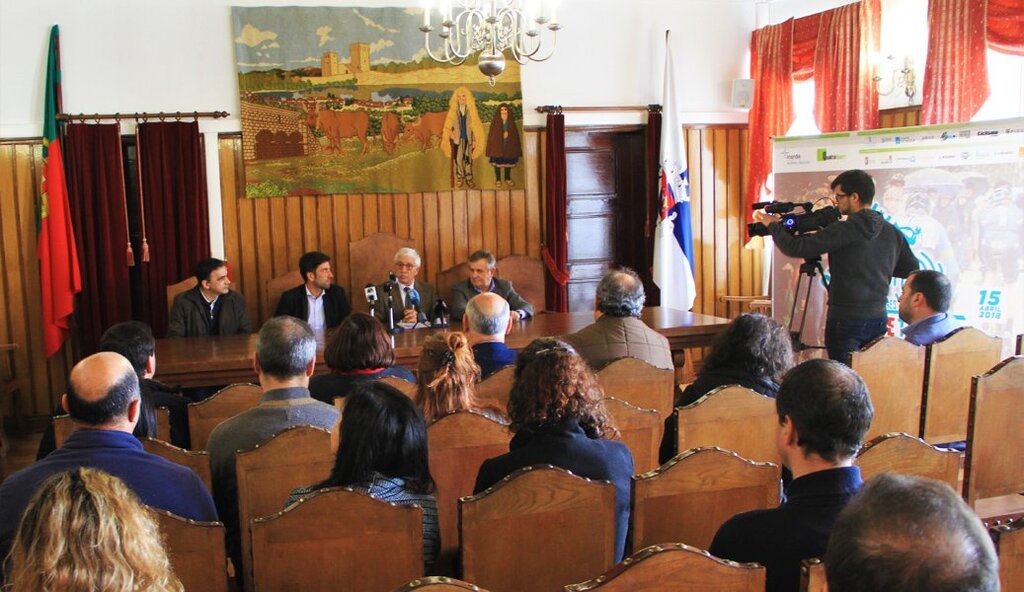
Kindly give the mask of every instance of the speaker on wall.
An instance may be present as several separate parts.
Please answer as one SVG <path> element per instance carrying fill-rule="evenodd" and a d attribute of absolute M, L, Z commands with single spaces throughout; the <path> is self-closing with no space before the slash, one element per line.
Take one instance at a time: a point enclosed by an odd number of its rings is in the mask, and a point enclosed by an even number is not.
<path fill-rule="evenodd" d="M 751 79 L 734 79 L 732 83 L 731 103 L 734 108 L 748 109 L 751 107 L 754 88 L 754 81 Z"/>

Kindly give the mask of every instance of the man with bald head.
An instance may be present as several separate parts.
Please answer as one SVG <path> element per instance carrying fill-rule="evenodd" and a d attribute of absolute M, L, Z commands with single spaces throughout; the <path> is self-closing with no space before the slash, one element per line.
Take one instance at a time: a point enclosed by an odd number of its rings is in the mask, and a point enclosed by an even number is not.
<path fill-rule="evenodd" d="M 475 360 L 481 369 L 481 380 L 499 370 L 515 363 L 517 352 L 507 347 L 504 341 L 507 334 L 511 331 L 512 323 L 509 302 L 502 297 L 492 292 L 485 292 L 477 295 L 468 301 L 463 318 L 463 327 L 467 334 L 474 353 Z"/>
<path fill-rule="evenodd" d="M 139 418 L 141 400 L 137 373 L 129 361 L 121 355 L 113 352 L 101 352 L 81 360 L 71 371 L 66 392 L 60 403 L 75 424 L 75 430 L 60 448 L 42 460 L 8 477 L 0 487 L 0 555 L 5 557 L 26 506 L 40 485 L 52 475 L 83 467 L 99 469 L 118 477 L 147 505 L 170 512 L 184 518 L 200 521 L 216 521 L 217 515 L 210 493 L 196 474 L 188 469 L 145 451 L 132 432 Z"/>

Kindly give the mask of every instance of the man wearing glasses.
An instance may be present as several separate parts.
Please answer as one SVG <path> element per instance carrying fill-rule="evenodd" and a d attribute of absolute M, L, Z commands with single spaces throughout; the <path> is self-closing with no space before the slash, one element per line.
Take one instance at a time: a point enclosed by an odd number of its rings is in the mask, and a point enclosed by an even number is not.
<path fill-rule="evenodd" d="M 428 317 L 438 297 L 436 290 L 433 286 L 417 278 L 421 263 L 421 257 L 415 249 L 404 247 L 395 252 L 393 269 L 395 281 L 392 287 L 392 309 L 395 323 L 415 324 L 418 320 L 418 314 L 421 321 Z M 377 288 L 381 302 L 375 309 L 379 319 L 387 326 L 388 311 L 385 298 L 386 283 Z"/>
<path fill-rule="evenodd" d="M 874 180 L 863 170 L 848 170 L 837 176 L 831 184 L 838 209 L 846 218 L 812 234 L 794 235 L 786 231 L 779 222 L 781 216 L 754 211 L 754 219 L 767 225 L 778 249 L 787 256 L 806 259 L 828 254 L 830 280 L 825 333 L 825 345 L 830 359 L 849 364 L 849 355 L 871 340 L 886 333 L 889 285 L 893 277 L 905 278 L 920 267 L 903 234 L 871 206 L 875 193 Z"/>

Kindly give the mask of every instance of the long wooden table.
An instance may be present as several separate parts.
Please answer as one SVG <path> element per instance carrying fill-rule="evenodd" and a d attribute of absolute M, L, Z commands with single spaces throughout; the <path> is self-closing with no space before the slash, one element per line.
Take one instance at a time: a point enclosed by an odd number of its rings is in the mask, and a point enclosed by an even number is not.
<path fill-rule="evenodd" d="M 239 382 L 256 382 L 252 359 L 255 350 L 256 334 L 219 337 L 201 337 L 157 340 L 156 351 L 157 366 L 155 378 L 167 384 L 191 387 L 224 385 Z M 681 353 L 685 348 L 705 346 L 729 323 L 729 319 L 657 307 L 644 309 L 643 321 L 668 339 L 673 353 Z M 512 348 L 522 348 L 538 337 L 557 336 L 574 332 L 594 322 L 592 312 L 578 313 L 542 313 L 515 326 L 505 342 Z M 423 340 L 442 329 L 420 328 L 399 334 L 394 339 L 397 364 L 415 369 Z M 327 371 L 323 360 L 323 336 L 318 336 L 318 371 Z"/>

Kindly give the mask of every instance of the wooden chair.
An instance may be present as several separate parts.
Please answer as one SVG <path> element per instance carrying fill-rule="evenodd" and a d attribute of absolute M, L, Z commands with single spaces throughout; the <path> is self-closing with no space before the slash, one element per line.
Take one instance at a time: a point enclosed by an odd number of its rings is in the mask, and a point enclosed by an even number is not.
<path fill-rule="evenodd" d="M 192 450 L 205 450 L 211 433 L 215 427 L 225 420 L 258 405 L 263 392 L 258 385 L 247 383 L 230 384 L 207 399 L 196 403 L 191 403 L 187 405 L 191 446 Z"/>
<path fill-rule="evenodd" d="M 304 283 L 304 279 L 298 270 L 292 270 L 284 274 L 271 279 L 266 282 L 264 286 L 263 299 L 263 319 L 270 319 L 274 314 L 283 292 Z"/>
<path fill-rule="evenodd" d="M 990 527 L 990 532 L 996 545 L 999 557 L 1001 589 L 1005 592 L 1024 590 L 1024 520 L 1019 520 L 1006 524 Z"/>
<path fill-rule="evenodd" d="M 164 407 L 157 407 L 156 411 L 157 429 L 156 438 L 165 442 L 170 442 L 170 412 L 168 408 Z"/>
<path fill-rule="evenodd" d="M 193 276 L 174 284 L 168 285 L 166 288 L 166 297 L 167 313 L 169 315 L 173 305 L 174 298 L 179 294 L 187 291 L 195 287 L 198 283 L 197 279 Z"/>
<path fill-rule="evenodd" d="M 880 435 L 895 432 L 916 433 L 920 426 L 921 410 L 921 395 L 923 386 L 926 348 L 912 344 L 900 338 L 884 336 L 871 342 L 859 351 L 853 352 L 850 367 L 861 376 L 867 386 L 874 409 L 874 415 L 864 440 L 870 440 Z"/>
<path fill-rule="evenodd" d="M 1024 439 L 1019 431 L 1024 423 L 1024 356 L 1015 356 L 1005 360 L 983 375 L 975 377 L 972 383 L 964 474 L 964 494 L 968 504 L 978 510 L 979 500 L 1024 492 Z M 1024 505 L 1024 498 L 1018 498 L 1018 504 Z"/>
<path fill-rule="evenodd" d="M 250 528 L 253 519 L 277 513 L 283 508 L 290 492 L 297 487 L 306 486 L 319 482 L 327 477 L 333 465 L 335 457 L 331 450 L 330 432 L 319 427 L 307 426 L 297 426 L 285 430 L 253 449 L 237 452 L 235 456 L 243 569 L 246 590 L 252 590 L 252 564 Z"/>
<path fill-rule="evenodd" d="M 605 592 L 649 592 L 667 590 L 714 592 L 764 592 L 766 584 L 766 568 L 754 563 L 742 564 L 716 558 L 705 551 L 682 544 L 651 546 L 638 551 L 603 575 L 588 581 L 563 587 L 566 592 L 580 592 L 594 590 Z"/>
<path fill-rule="evenodd" d="M 745 296 L 723 295 L 718 297 L 718 301 L 725 304 L 726 314 L 727 318 L 733 319 L 742 314 L 744 305 L 748 307 L 749 311 L 769 315 L 771 307 L 771 299 L 770 295 L 753 295 Z M 734 303 L 738 305 L 734 315 L 732 307 Z"/>
<path fill-rule="evenodd" d="M 825 592 L 826 580 L 825 565 L 818 559 L 814 558 L 812 559 L 806 559 L 801 562 L 801 577 L 800 592 Z"/>
<path fill-rule="evenodd" d="M 878 474 L 885 472 L 921 476 L 945 482 L 956 491 L 960 491 L 959 475 L 961 455 L 957 451 L 934 447 L 920 439 L 905 433 L 891 433 L 872 439 L 859 453 L 856 460 L 865 481 Z"/>
<path fill-rule="evenodd" d="M 664 428 L 664 424 L 656 410 L 650 409 L 642 409 L 624 401 L 612 397 L 604 398 L 605 407 L 619 432 L 620 438 L 629 448 L 632 454 L 634 462 L 634 472 L 638 474 L 649 471 L 658 467 L 659 450 Z"/>
<path fill-rule="evenodd" d="M 676 450 L 683 451 L 693 448 L 715 446 L 737 453 L 746 459 L 779 463 L 776 441 L 776 428 L 778 421 L 774 400 L 747 388 L 732 385 L 720 387 L 711 391 L 694 403 L 676 409 L 677 419 Z"/>
<path fill-rule="evenodd" d="M 957 330 L 942 340 L 927 346 L 922 416 L 919 434 L 927 442 L 935 444 L 966 440 L 968 414 L 972 377 L 986 372 L 1000 361 L 1001 353 L 1001 338 L 989 336 L 976 328 L 966 327 Z"/>
<path fill-rule="evenodd" d="M 503 279 L 509 280 L 513 283 L 513 287 L 520 296 L 534 307 L 535 313 L 541 313 L 546 307 L 546 289 L 543 264 L 541 260 L 519 255 L 511 255 L 497 261 L 496 270 L 496 275 Z"/>
<path fill-rule="evenodd" d="M 422 510 L 419 506 L 402 506 L 381 501 L 347 488 L 328 488 L 314 493 L 285 509 L 251 521 L 253 586 L 247 590 L 274 592 L 286 590 L 389 590 L 423 574 L 423 545 Z"/>
<path fill-rule="evenodd" d="M 397 389 L 411 398 L 415 395 L 417 389 L 417 385 L 401 378 L 393 377 L 386 377 L 378 379 L 378 382 L 387 384 Z"/>
<path fill-rule="evenodd" d="M 779 465 L 749 461 L 735 453 L 717 448 L 700 448 L 684 452 L 654 471 L 632 477 L 632 548 L 639 549 L 653 544 L 682 543 L 707 550 L 719 527 L 736 514 L 750 510 L 773 508 L 778 505 L 781 491 L 781 473 Z"/>
<path fill-rule="evenodd" d="M 644 361 L 634 358 L 622 358 L 612 362 L 599 371 L 597 376 L 606 396 L 614 397 L 644 409 L 656 409 L 663 421 L 672 413 L 674 398 L 674 374 L 672 370 L 657 368 Z"/>
<path fill-rule="evenodd" d="M 615 488 L 610 482 L 587 480 L 548 464 L 518 470 L 481 494 L 463 498 L 459 501 L 460 531 L 463 577 L 484 587 L 510 592 L 552 590 L 605 571 L 614 564 L 616 535 L 615 504 Z"/>
<path fill-rule="evenodd" d="M 225 528 L 222 522 L 200 522 L 182 518 L 164 510 L 148 508 L 156 517 L 172 569 L 188 592 L 194 591 L 225 592 L 229 589 L 225 543 Z"/>
<path fill-rule="evenodd" d="M 362 293 L 363 288 L 368 282 L 376 286 L 386 279 L 388 270 L 393 269 L 395 253 L 402 247 L 413 247 L 422 257 L 423 253 L 414 240 L 402 238 L 390 233 L 376 233 L 349 244 L 350 285 L 349 294 Z M 419 277 L 426 279 L 426 270 L 421 269 Z"/>
<path fill-rule="evenodd" d="M 74 424 L 69 415 L 65 414 L 53 416 L 54 432 L 55 448 L 60 448 L 66 440 L 69 435 L 73 432 L 75 428 Z"/>
<path fill-rule="evenodd" d="M 458 499 L 474 494 L 475 480 L 480 467 L 485 460 L 508 452 L 511 435 L 506 426 L 476 412 L 457 412 L 442 417 L 430 425 L 427 430 L 429 446 L 429 463 L 437 488 L 436 494 L 442 546 L 438 562 L 439 567 L 456 567 L 454 562 L 458 549 Z"/>
<path fill-rule="evenodd" d="M 212 480 L 209 453 L 205 451 L 195 451 L 185 450 L 162 440 L 150 438 L 146 438 L 141 442 L 146 451 L 188 468 L 197 474 L 206 486 L 208 490 L 212 492 Z"/>
<path fill-rule="evenodd" d="M 441 576 L 430 576 L 432 577 L 419 578 L 395 589 L 393 592 L 408 592 L 414 590 L 421 592 L 452 592 L 462 590 L 476 592 L 488 592 L 488 591 L 473 584 L 453 578 Z"/>
<path fill-rule="evenodd" d="M 514 366 L 509 366 L 499 370 L 487 378 L 475 385 L 476 389 L 476 393 L 479 399 L 490 399 L 495 401 L 503 408 L 507 408 L 514 375 Z"/>
<path fill-rule="evenodd" d="M 468 267 L 468 262 L 462 262 L 446 269 L 437 274 L 435 280 L 435 287 L 437 288 L 438 294 L 446 303 L 451 303 L 454 292 L 453 288 L 455 284 L 469 278 Z"/>

